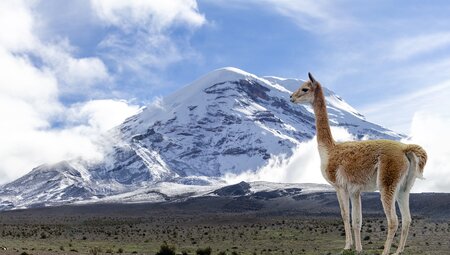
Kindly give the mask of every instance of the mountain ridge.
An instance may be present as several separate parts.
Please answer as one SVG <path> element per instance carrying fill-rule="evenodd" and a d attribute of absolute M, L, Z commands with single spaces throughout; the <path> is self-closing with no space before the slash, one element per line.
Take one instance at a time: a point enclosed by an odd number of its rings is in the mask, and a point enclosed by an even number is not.
<path fill-rule="evenodd" d="M 300 86 L 301 80 L 280 78 L 271 76 L 260 77 L 236 68 L 228 67 L 212 71 L 156 103 L 148 106 L 139 113 L 126 119 L 122 124 L 114 128 L 105 135 L 100 143 L 104 152 L 104 158 L 99 162 L 91 162 L 84 159 L 67 160 L 53 165 L 42 165 L 35 168 L 28 174 L 12 182 L 2 186 L 0 193 L 0 208 L 17 208 L 72 203 L 77 201 L 101 199 L 105 197 L 119 195 L 163 182 L 176 183 L 183 185 L 214 185 L 225 182 L 220 178 L 228 173 L 237 174 L 247 171 L 256 171 L 267 164 L 268 160 L 275 156 L 284 155 L 288 158 L 292 156 L 293 150 L 303 142 L 311 140 L 315 134 L 314 116 L 310 107 L 291 104 L 288 99 L 296 82 Z M 325 92 L 331 125 L 347 128 L 348 132 L 358 139 L 400 139 L 404 136 L 369 122 L 363 116 L 332 91 L 326 89 Z"/>

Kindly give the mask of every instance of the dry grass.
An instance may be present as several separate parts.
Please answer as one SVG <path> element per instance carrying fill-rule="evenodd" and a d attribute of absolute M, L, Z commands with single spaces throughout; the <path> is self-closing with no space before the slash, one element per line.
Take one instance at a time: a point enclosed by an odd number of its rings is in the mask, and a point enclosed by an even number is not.
<path fill-rule="evenodd" d="M 175 247 L 178 253 L 195 254 L 197 250 L 210 247 L 213 254 L 353 254 L 351 251 L 343 253 L 341 249 L 344 245 L 343 226 L 339 217 L 319 217 L 262 215 L 254 213 L 226 213 L 189 215 L 156 213 L 145 217 L 118 216 L 112 217 L 71 215 L 48 218 L 21 214 L 16 217 L 11 212 L 7 217 L 1 215 L 0 245 L 8 247 L 8 251 L 0 251 L 3 254 L 117 254 L 156 254 L 164 242 Z M 450 230 L 449 221 L 431 222 L 425 219 L 413 220 L 405 254 L 445 254 L 449 249 L 450 245 L 448 237 Z M 377 254 L 381 252 L 386 232 L 386 221 L 382 218 L 365 218 L 362 230 L 363 246 L 366 254 Z"/>

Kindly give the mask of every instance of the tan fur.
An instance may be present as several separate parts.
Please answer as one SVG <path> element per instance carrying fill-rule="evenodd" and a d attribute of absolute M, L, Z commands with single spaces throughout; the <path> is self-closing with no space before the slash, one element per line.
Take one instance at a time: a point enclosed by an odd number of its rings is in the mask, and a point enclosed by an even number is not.
<path fill-rule="evenodd" d="M 361 223 L 361 209 L 360 192 L 380 190 L 381 199 L 388 222 L 388 234 L 383 255 L 389 254 L 393 238 L 398 226 L 398 221 L 395 210 L 395 203 L 397 199 L 402 215 L 402 232 L 400 242 L 396 254 L 401 253 L 404 248 L 411 220 L 409 210 L 409 192 L 416 177 L 421 178 L 427 158 L 426 152 L 419 145 L 408 145 L 396 141 L 386 140 L 353 141 L 349 142 L 337 143 L 333 140 L 329 124 L 324 96 L 321 85 L 309 74 L 310 80 L 304 83 L 291 97 L 291 101 L 295 103 L 308 103 L 312 104 L 316 118 L 316 126 L 318 147 L 321 160 L 321 166 L 324 177 L 336 189 L 346 232 L 346 244 L 344 249 L 350 249 L 353 243 L 350 228 L 348 198 L 352 203 L 352 222 L 355 238 L 355 245 L 358 252 L 362 250 L 360 237 Z"/>

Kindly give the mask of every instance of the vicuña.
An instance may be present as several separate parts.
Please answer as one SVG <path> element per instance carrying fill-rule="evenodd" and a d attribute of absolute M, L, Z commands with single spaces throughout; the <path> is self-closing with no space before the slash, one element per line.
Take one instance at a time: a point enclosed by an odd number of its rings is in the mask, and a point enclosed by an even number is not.
<path fill-rule="evenodd" d="M 323 90 L 319 82 L 309 73 L 309 80 L 303 83 L 300 88 L 291 95 L 291 102 L 296 103 L 306 103 L 312 105 L 316 119 L 316 129 L 318 146 L 321 162 L 321 170 L 324 177 L 336 190 L 345 229 L 346 241 L 344 249 L 351 249 L 353 242 L 350 225 L 349 199 L 353 208 L 351 213 L 352 219 L 351 223 L 354 232 L 355 248 L 357 252 L 362 252 L 361 238 L 360 234 L 362 221 L 361 206 L 361 192 L 379 190 L 384 211 L 386 215 L 388 224 L 388 232 L 384 247 L 383 255 L 389 254 L 393 239 L 398 226 L 398 219 L 396 214 L 395 201 L 399 204 L 402 220 L 402 227 L 400 241 L 396 254 L 403 252 L 411 221 L 409 205 L 409 195 L 416 178 L 423 178 L 423 170 L 427 159 L 427 155 L 424 149 L 417 145 L 407 144 L 389 140 L 374 140 L 339 142 L 334 141 L 329 124 Z"/>

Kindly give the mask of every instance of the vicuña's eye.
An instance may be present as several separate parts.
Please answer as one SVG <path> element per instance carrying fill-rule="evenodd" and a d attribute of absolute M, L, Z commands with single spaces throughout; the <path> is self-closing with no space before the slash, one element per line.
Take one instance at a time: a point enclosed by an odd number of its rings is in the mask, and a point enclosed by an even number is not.
<path fill-rule="evenodd" d="M 307 88 L 303 88 L 302 91 L 304 92 L 308 92 L 308 89 Z"/>

